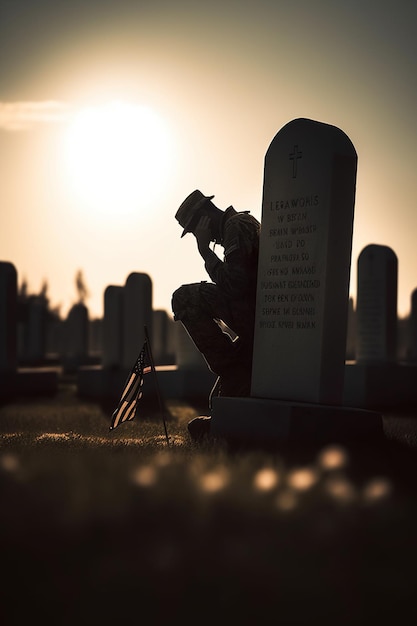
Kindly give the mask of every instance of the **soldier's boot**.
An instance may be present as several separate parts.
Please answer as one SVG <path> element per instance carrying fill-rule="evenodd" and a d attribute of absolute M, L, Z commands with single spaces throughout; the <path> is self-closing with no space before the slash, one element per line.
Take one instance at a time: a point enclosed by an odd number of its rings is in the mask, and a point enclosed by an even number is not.
<path fill-rule="evenodd" d="M 200 416 L 191 420 L 188 424 L 188 430 L 191 437 L 193 441 L 200 442 L 209 439 L 210 435 L 211 417 L 209 416 Z"/>

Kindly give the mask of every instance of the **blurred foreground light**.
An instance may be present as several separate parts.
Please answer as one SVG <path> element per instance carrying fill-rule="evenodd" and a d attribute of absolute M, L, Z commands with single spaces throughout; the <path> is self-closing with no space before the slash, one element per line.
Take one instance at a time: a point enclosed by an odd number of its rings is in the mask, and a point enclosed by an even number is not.
<path fill-rule="evenodd" d="M 170 452 L 163 451 L 165 452 L 163 452 L 158 453 L 155 457 L 155 464 L 160 467 L 165 467 L 169 465 L 172 461 L 172 456 Z"/>
<path fill-rule="evenodd" d="M 275 501 L 276 506 L 279 510 L 284 511 L 289 511 L 294 510 L 297 506 L 298 502 L 298 498 L 296 493 L 292 490 L 287 489 L 279 493 Z"/>
<path fill-rule="evenodd" d="M 289 472 L 287 478 L 287 482 L 290 487 L 298 491 L 305 491 L 309 489 L 314 486 L 317 482 L 318 478 L 318 473 L 314 470 L 310 468 L 298 468 L 300 469 L 295 469 Z"/>
<path fill-rule="evenodd" d="M 5 453 L 0 456 L 0 465 L 5 471 L 10 472 L 14 472 L 19 469 L 20 463 L 18 457 L 14 454 L 10 453 Z"/>
<path fill-rule="evenodd" d="M 202 490 L 206 492 L 212 493 L 217 492 L 225 488 L 229 481 L 229 474 L 225 468 L 220 468 L 202 474 L 199 478 L 199 484 Z"/>
<path fill-rule="evenodd" d="M 260 491 L 270 491 L 278 485 L 279 481 L 279 475 L 274 469 L 270 468 L 264 468 L 256 472 L 253 479 L 253 484 L 255 488 Z"/>
<path fill-rule="evenodd" d="M 151 465 L 144 465 L 139 467 L 133 472 L 132 477 L 132 481 L 136 484 L 142 487 L 150 487 L 154 485 L 157 481 L 157 472 L 155 468 Z"/>
<path fill-rule="evenodd" d="M 327 494 L 340 503 L 345 504 L 351 503 L 354 499 L 356 494 L 355 489 L 353 485 L 346 477 L 342 476 L 333 476 L 325 481 L 324 485 L 324 489 Z"/>
<path fill-rule="evenodd" d="M 330 446 L 323 449 L 320 453 L 318 457 L 318 463 L 321 468 L 328 470 L 340 469 L 344 467 L 348 464 L 348 455 L 346 451 L 343 447 L 339 446 Z"/>
<path fill-rule="evenodd" d="M 390 481 L 384 478 L 374 478 L 367 483 L 364 488 L 362 494 L 365 502 L 369 503 L 373 503 L 381 500 L 388 497 L 392 491 L 392 485 Z"/>

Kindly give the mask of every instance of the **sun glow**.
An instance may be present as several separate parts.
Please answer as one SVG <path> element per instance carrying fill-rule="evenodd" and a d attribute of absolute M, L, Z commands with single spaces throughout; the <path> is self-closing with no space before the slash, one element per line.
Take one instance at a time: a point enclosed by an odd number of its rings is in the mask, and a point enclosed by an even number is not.
<path fill-rule="evenodd" d="M 141 210 L 146 211 L 155 200 L 168 176 L 172 150 L 168 131 L 162 119 L 152 109 L 120 102 L 111 102 L 100 106 L 86 108 L 76 113 L 72 119 L 66 137 L 66 159 L 71 188 L 81 206 L 101 216 L 118 216 Z"/>

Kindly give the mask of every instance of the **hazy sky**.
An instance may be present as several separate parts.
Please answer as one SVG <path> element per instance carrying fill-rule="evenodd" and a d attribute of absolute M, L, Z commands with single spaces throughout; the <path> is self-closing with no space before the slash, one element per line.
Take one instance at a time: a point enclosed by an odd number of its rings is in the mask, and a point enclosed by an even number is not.
<path fill-rule="evenodd" d="M 417 109 L 417 3 L 413 0 L 348 0 L 247 1 L 75 0 L 0 0 L 0 259 L 15 263 L 20 283 L 26 277 L 31 292 L 38 292 L 46 278 L 52 305 L 61 304 L 63 314 L 76 299 L 75 274 L 81 268 L 91 295 L 87 302 L 92 316 L 102 316 L 104 288 L 109 284 L 122 285 L 131 271 L 148 272 L 153 280 L 153 307 L 170 310 L 171 294 L 179 284 L 207 279 L 192 235 L 180 239 L 181 230 L 173 215 L 187 194 L 198 187 L 223 209 L 231 204 L 238 210 L 249 210 L 260 220 L 264 154 L 277 131 L 291 119 L 305 117 L 336 125 L 350 137 L 359 155 L 350 292 L 356 294 L 356 262 L 361 249 L 370 242 L 391 246 L 399 258 L 399 313 L 409 312 L 411 290 L 417 287 L 417 150 L 415 117 Z"/>

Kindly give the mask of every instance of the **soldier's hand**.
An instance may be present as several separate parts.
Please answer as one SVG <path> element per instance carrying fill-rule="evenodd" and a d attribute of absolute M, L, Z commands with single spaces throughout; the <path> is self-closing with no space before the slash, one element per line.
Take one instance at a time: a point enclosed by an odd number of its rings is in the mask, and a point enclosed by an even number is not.
<path fill-rule="evenodd" d="M 211 225 L 211 221 L 209 217 L 204 215 L 200 219 L 197 224 L 193 232 L 196 238 L 199 251 L 202 254 L 209 249 L 209 245 L 212 239 L 212 235 L 210 225 Z"/>

